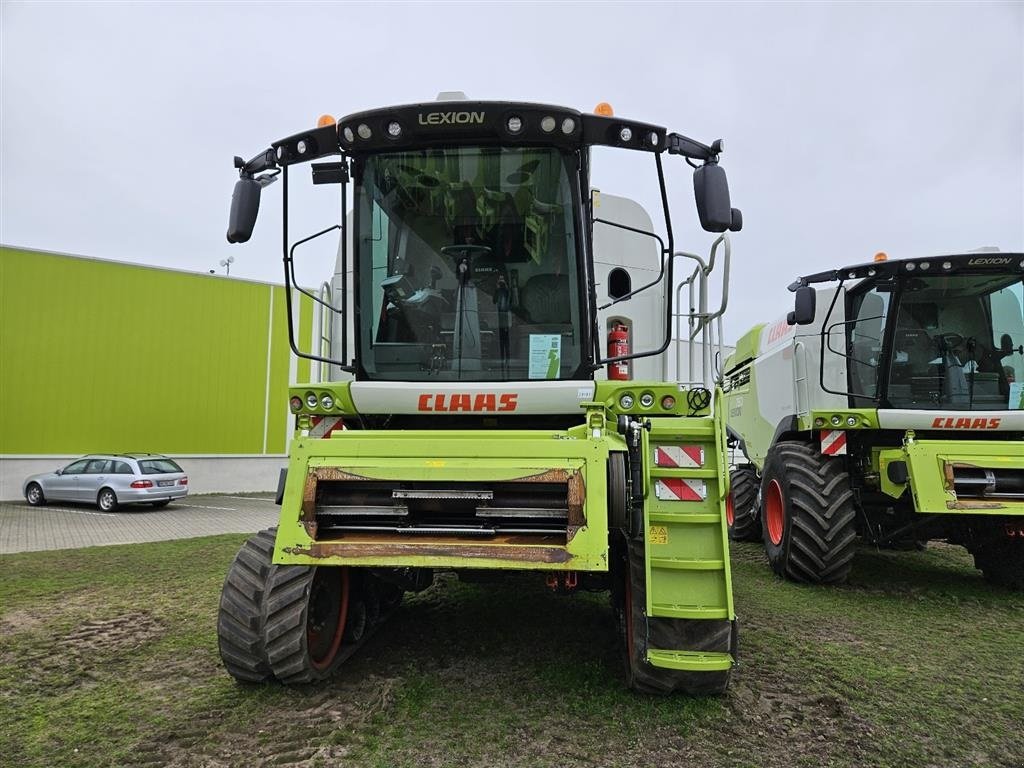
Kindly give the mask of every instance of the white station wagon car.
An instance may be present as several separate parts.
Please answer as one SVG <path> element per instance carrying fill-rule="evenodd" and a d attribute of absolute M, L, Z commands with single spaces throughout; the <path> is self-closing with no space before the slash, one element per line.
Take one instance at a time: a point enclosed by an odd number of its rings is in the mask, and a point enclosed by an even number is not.
<path fill-rule="evenodd" d="M 39 506 L 51 501 L 69 501 L 95 504 L 104 512 L 114 511 L 119 505 L 144 503 L 157 507 L 167 506 L 172 500 L 184 498 L 188 491 L 188 478 L 179 465 L 168 457 L 156 454 L 98 454 L 83 457 L 54 472 L 33 475 L 23 482 L 23 494 L 30 505 Z"/>

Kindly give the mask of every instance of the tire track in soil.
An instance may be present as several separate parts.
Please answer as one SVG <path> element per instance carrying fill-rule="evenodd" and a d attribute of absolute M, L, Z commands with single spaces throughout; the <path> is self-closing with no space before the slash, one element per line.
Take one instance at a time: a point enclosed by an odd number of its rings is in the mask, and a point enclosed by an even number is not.
<path fill-rule="evenodd" d="M 388 708 L 393 701 L 394 679 L 370 676 L 358 682 L 335 682 L 285 689 L 269 683 L 283 694 L 278 703 L 269 702 L 247 725 L 245 732 L 224 730 L 225 712 L 217 709 L 194 713 L 185 726 L 173 733 L 151 734 L 137 746 L 134 758 L 125 763 L 125 768 L 149 768 L 156 766 L 171 768 L 229 768 L 243 764 L 255 768 L 309 768 L 314 765 L 345 765 L 345 759 L 353 750 L 352 746 L 321 743 L 332 733 L 341 730 L 358 731 L 377 713 Z M 256 690 L 261 686 L 239 686 L 245 690 Z M 216 673 L 225 674 L 221 668 Z"/>
<path fill-rule="evenodd" d="M 53 689 L 68 689 L 87 684 L 100 677 L 97 672 L 117 657 L 130 654 L 163 633 L 161 622 L 146 612 L 132 612 L 106 619 L 85 620 L 73 630 L 49 643 L 38 643 L 26 653 L 18 655 L 18 663 L 23 668 L 26 680 Z"/>

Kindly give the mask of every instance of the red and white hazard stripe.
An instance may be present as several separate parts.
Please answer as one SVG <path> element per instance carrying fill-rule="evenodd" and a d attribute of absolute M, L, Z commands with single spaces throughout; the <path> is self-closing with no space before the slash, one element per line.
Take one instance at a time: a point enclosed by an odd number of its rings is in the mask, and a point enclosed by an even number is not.
<path fill-rule="evenodd" d="M 655 482 L 655 495 L 659 500 L 680 501 L 704 501 L 707 496 L 707 491 L 705 481 L 699 479 L 683 478 L 658 478 Z"/>
<path fill-rule="evenodd" d="M 655 446 L 653 459 L 655 466 L 675 468 L 698 468 L 704 466 L 704 449 L 700 446 L 685 445 L 681 446 Z"/>
<path fill-rule="evenodd" d="M 330 437 L 333 431 L 344 429 L 342 418 L 335 416 L 311 416 L 311 427 L 309 431 L 309 437 L 316 438 L 325 438 Z"/>
<path fill-rule="evenodd" d="M 820 435 L 821 443 L 821 454 L 830 456 L 847 454 L 847 438 L 845 430 L 822 430 Z"/>

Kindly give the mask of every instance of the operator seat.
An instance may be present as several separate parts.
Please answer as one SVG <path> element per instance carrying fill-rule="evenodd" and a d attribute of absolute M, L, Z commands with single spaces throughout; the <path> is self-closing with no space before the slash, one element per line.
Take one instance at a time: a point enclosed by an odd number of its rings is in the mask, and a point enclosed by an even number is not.
<path fill-rule="evenodd" d="M 529 336 L 535 334 L 557 334 L 571 337 L 573 330 L 569 289 L 569 276 L 565 274 L 554 274 L 542 273 L 529 278 L 521 288 L 517 322 L 513 326 L 512 354 L 517 357 L 524 357 L 528 354 L 530 341 Z"/>
<path fill-rule="evenodd" d="M 520 293 L 520 301 L 523 313 L 529 323 L 537 325 L 571 324 L 568 275 L 541 274 L 528 278 Z"/>

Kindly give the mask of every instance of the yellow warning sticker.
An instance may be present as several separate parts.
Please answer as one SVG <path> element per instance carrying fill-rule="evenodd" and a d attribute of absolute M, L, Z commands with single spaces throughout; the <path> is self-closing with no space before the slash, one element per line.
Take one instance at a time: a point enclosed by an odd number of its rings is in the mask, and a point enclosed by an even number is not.
<path fill-rule="evenodd" d="M 668 530 L 666 526 L 651 526 L 649 530 L 649 542 L 652 544 L 668 544 Z"/>
<path fill-rule="evenodd" d="M 425 460 L 425 466 L 433 468 L 441 468 L 446 466 L 446 460 Z"/>

